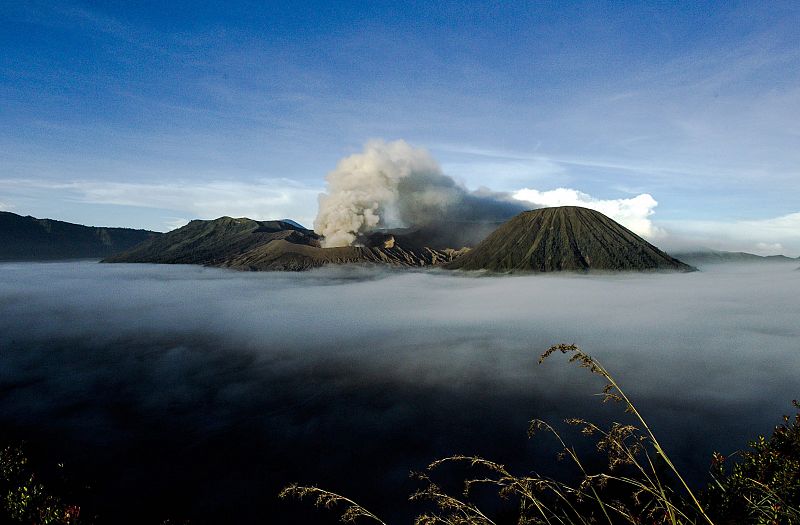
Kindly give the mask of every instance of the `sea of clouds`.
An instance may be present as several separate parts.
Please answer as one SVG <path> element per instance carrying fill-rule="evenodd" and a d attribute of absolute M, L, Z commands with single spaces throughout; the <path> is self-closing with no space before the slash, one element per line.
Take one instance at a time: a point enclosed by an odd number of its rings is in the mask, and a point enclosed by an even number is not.
<path fill-rule="evenodd" d="M 342 267 L 303 273 L 245 273 L 190 266 L 122 265 L 71 262 L 0 264 L 0 422 L 6 439 L 24 439 L 52 461 L 64 461 L 75 475 L 92 483 L 98 509 L 115 523 L 134 523 L 146 518 L 191 517 L 193 523 L 246 522 L 267 515 L 280 521 L 322 522 L 324 514 L 275 499 L 278 488 L 292 481 L 318 484 L 350 495 L 392 520 L 405 519 L 414 508 L 404 500 L 415 486 L 406 475 L 435 458 L 454 453 L 478 453 L 523 471 L 546 467 L 553 443 L 526 440 L 525 429 L 530 418 L 588 417 L 605 421 L 620 415 L 591 396 L 603 383 L 557 358 L 537 366 L 537 355 L 556 342 L 576 343 L 603 362 L 627 389 L 677 460 L 698 481 L 712 451 L 732 452 L 758 433 L 767 433 L 798 395 L 800 363 L 800 275 L 795 264 L 718 265 L 690 274 L 471 276 L 433 271 L 395 271 Z"/>

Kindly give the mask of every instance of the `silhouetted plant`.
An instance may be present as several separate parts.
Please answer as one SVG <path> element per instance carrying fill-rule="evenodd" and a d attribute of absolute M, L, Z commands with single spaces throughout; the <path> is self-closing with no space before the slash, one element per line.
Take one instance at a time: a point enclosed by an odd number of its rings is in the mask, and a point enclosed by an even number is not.
<path fill-rule="evenodd" d="M 36 473 L 30 468 L 28 459 L 20 446 L 8 446 L 0 450 L 0 491 L 2 495 L 2 506 L 7 522 L 35 525 L 77 525 L 80 521 L 80 507 L 64 503 L 61 498 L 53 493 L 50 488 L 40 481 Z"/>
<path fill-rule="evenodd" d="M 751 443 L 751 451 L 742 453 L 740 460 L 727 473 L 723 457 L 715 453 L 713 471 L 714 483 L 705 493 L 703 502 L 686 482 L 636 406 L 603 365 L 574 345 L 551 346 L 540 358 L 541 363 L 555 353 L 570 354 L 570 361 L 604 378 L 607 383 L 600 393 L 604 402 L 620 403 L 636 424 L 612 423 L 605 428 L 582 419 L 568 419 L 567 423 L 580 429 L 581 434 L 596 438 L 596 448 L 607 457 L 607 467 L 598 472 L 592 471 L 552 425 L 538 419 L 531 421 L 529 436 L 544 432 L 554 437 L 561 448 L 559 459 L 566 459 L 576 467 L 580 477 L 576 483 L 568 483 L 532 472 L 517 474 L 500 464 L 480 457 L 459 455 L 436 460 L 422 473 L 413 474 L 425 486 L 410 497 L 412 501 L 432 502 L 434 510 L 421 513 L 415 520 L 415 525 L 497 525 L 491 516 L 472 500 L 474 487 L 487 485 L 501 498 L 515 505 L 517 524 L 564 525 L 606 523 L 669 525 L 715 525 L 713 516 L 738 519 L 729 523 L 777 524 L 799 525 L 797 505 L 800 486 L 800 414 L 792 421 L 787 417 L 768 441 L 762 437 Z M 314 497 L 317 506 L 342 508 L 341 521 L 353 523 L 362 518 L 383 524 L 379 518 L 348 498 L 319 488 L 292 485 L 281 491 L 281 497 Z M 461 494 L 450 494 L 433 479 L 440 467 L 449 464 L 466 464 L 476 475 L 465 480 Z"/>
<path fill-rule="evenodd" d="M 785 416 L 782 424 L 778 425 L 768 439 L 762 436 L 750 442 L 748 449 L 726 457 L 718 453 L 713 454 L 711 473 L 712 480 L 707 489 L 705 498 L 714 515 L 723 523 L 749 523 L 761 525 L 800 525 L 800 404 L 795 400 L 792 405 L 799 411 L 793 417 Z"/>
<path fill-rule="evenodd" d="M 555 345 L 541 356 L 540 363 L 556 352 L 571 354 L 570 361 L 604 378 L 607 382 L 601 393 L 604 402 L 615 402 L 623 405 L 625 412 L 632 414 L 639 426 L 614 422 L 607 429 L 583 419 L 568 419 L 566 423 L 579 427 L 582 434 L 595 437 L 597 449 L 607 456 L 607 470 L 600 472 L 591 472 L 574 448 L 568 445 L 557 430 L 547 422 L 537 419 L 532 421 L 529 428 L 529 437 L 543 431 L 556 438 L 561 449 L 559 457 L 570 461 L 578 470 L 580 477 L 578 484 L 571 484 L 534 473 L 515 475 L 502 465 L 478 457 L 454 456 L 436 461 L 428 467 L 431 472 L 445 463 L 464 462 L 479 468 L 486 474 L 465 481 L 462 497 L 467 499 L 472 487 L 479 484 L 497 487 L 499 496 L 517 502 L 519 524 L 563 524 L 616 523 L 689 524 L 700 523 L 713 524 L 695 494 L 685 481 L 636 407 L 610 374 L 599 362 L 573 345 Z M 438 512 L 424 514 L 417 519 L 417 524 L 470 524 L 493 525 L 492 521 L 472 503 L 442 493 L 427 474 L 419 477 L 429 485 L 414 495 L 411 499 L 426 499 L 438 506 Z"/>
<path fill-rule="evenodd" d="M 301 486 L 293 484 L 283 488 L 279 495 L 280 498 L 295 497 L 299 499 L 313 498 L 315 506 L 330 509 L 336 507 L 342 507 L 343 511 L 340 516 L 341 521 L 345 523 L 355 523 L 361 518 L 369 520 L 382 525 L 387 525 L 381 519 L 352 500 L 344 496 L 317 487 L 309 486 Z"/>

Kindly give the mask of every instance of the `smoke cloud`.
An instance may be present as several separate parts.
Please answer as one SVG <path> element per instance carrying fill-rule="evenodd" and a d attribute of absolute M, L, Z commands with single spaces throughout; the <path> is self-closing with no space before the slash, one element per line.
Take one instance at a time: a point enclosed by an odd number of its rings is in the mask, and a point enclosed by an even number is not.
<path fill-rule="evenodd" d="M 690 274 L 657 274 L 467 278 L 443 272 L 379 271 L 342 267 L 302 273 L 244 273 L 192 266 L 110 265 L 87 263 L 15 264 L 0 264 L 0 423 L 5 439 L 25 439 L 50 461 L 66 463 L 66 471 L 92 485 L 100 515 L 114 525 L 160 523 L 169 517 L 180 523 L 255 523 L 267 517 L 278 523 L 337 523 L 335 516 L 275 497 L 280 487 L 293 481 L 316 484 L 352 497 L 390 522 L 410 522 L 407 496 L 417 487 L 407 476 L 436 458 L 459 453 L 477 453 L 521 471 L 546 469 L 557 449 L 548 439 L 526 440 L 527 421 L 538 416 L 555 423 L 568 416 L 603 421 L 625 417 L 615 407 L 597 403 L 592 395 L 604 382 L 557 359 L 537 367 L 537 354 L 557 342 L 576 342 L 604 363 L 632 396 L 673 459 L 702 481 L 712 451 L 731 453 L 755 435 L 769 431 L 797 394 L 800 328 L 796 322 L 800 280 L 797 264 L 722 265 Z"/>
<path fill-rule="evenodd" d="M 413 147 L 404 141 L 398 140 L 393 142 L 371 141 L 366 145 L 363 152 L 344 158 L 327 177 L 327 192 L 319 197 L 319 213 L 314 223 L 314 230 L 325 237 L 324 247 L 346 246 L 357 242 L 359 235 L 381 228 L 394 228 L 407 227 L 424 230 L 441 242 L 461 242 L 463 238 L 446 238 L 456 222 L 460 231 L 476 231 L 474 237 L 485 235 L 499 223 L 526 209 L 525 205 L 505 194 L 492 192 L 486 189 L 471 192 L 443 173 L 441 167 L 426 150 Z"/>

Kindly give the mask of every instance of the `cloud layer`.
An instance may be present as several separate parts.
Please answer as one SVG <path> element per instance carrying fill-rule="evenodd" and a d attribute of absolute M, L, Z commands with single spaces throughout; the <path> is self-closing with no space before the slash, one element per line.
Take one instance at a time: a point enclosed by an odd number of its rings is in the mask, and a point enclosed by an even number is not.
<path fill-rule="evenodd" d="M 591 398 L 603 383 L 558 359 L 536 367 L 536 354 L 556 342 L 576 342 L 601 360 L 625 386 L 672 455 L 694 480 L 702 476 L 712 450 L 731 452 L 755 435 L 769 430 L 796 395 L 798 367 L 796 305 L 800 284 L 796 265 L 728 266 L 682 275 L 542 276 L 473 279 L 435 272 L 384 272 L 335 267 L 304 274 L 234 272 L 200 267 L 55 263 L 0 265 L 0 423 L 7 437 L 24 439 L 94 487 L 97 508 L 114 524 L 154 522 L 167 517 L 191 518 L 193 523 L 251 522 L 266 514 L 281 522 L 322 522 L 323 513 L 302 514 L 306 506 L 280 502 L 274 497 L 281 485 L 294 481 L 318 484 L 354 497 L 392 522 L 408 521 L 406 497 L 415 488 L 406 475 L 434 458 L 453 453 L 477 453 L 521 470 L 552 468 L 553 443 L 525 440 L 526 421 L 541 416 L 553 422 L 572 416 L 606 420 L 622 416 Z"/>

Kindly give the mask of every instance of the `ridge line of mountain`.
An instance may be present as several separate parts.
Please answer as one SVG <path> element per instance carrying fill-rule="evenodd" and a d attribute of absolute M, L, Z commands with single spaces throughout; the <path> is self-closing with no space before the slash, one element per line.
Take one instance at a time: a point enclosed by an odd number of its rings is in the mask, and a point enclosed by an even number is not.
<path fill-rule="evenodd" d="M 0 260 L 8 261 L 19 260 L 55 260 L 89 258 L 99 259 L 131 248 L 149 238 L 161 235 L 160 233 L 141 229 L 87 226 L 51 219 L 41 219 L 30 216 L 23 216 L 7 211 L 0 211 Z"/>

